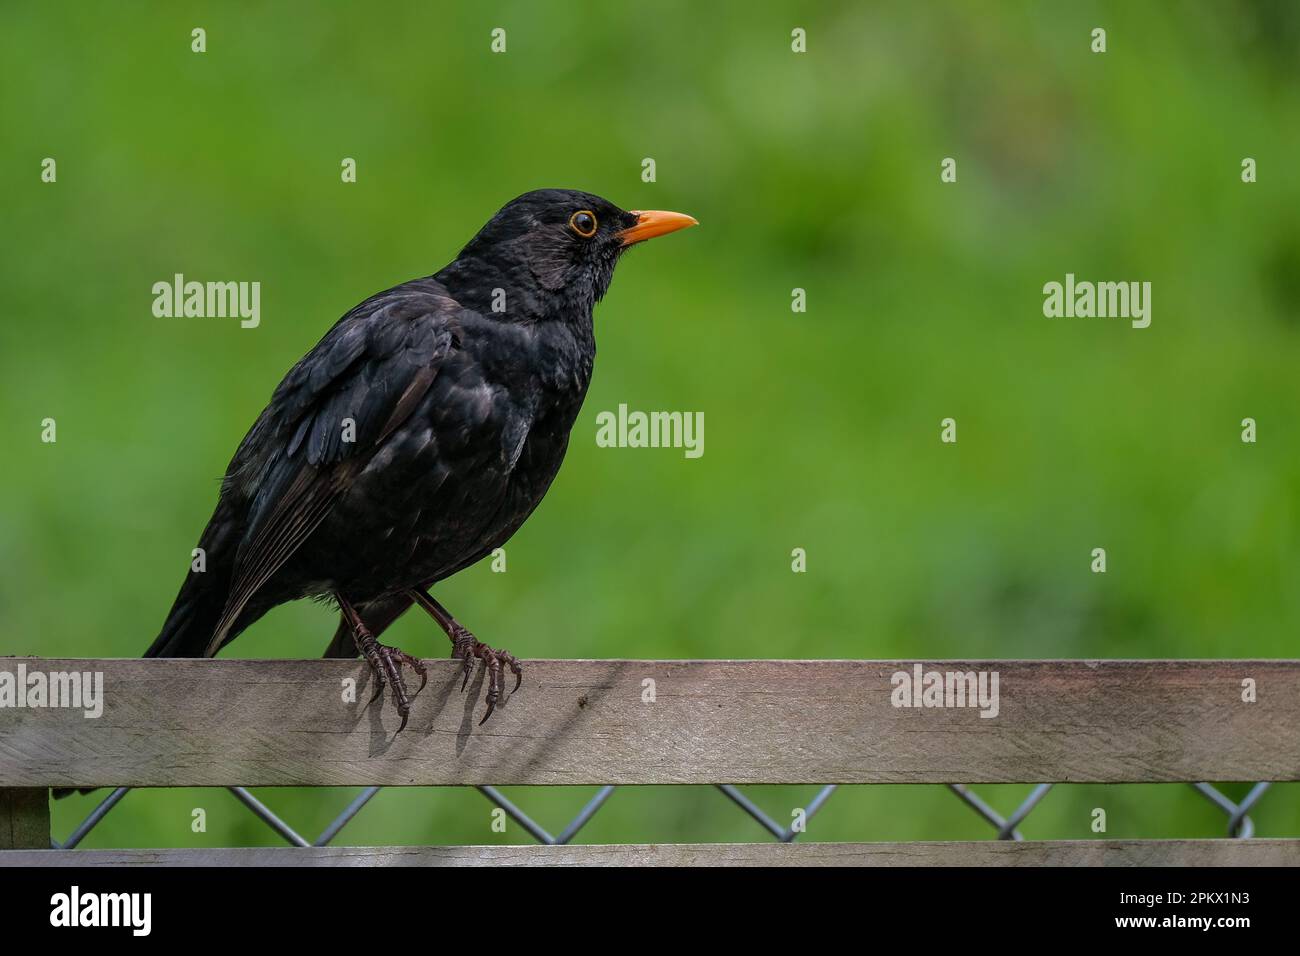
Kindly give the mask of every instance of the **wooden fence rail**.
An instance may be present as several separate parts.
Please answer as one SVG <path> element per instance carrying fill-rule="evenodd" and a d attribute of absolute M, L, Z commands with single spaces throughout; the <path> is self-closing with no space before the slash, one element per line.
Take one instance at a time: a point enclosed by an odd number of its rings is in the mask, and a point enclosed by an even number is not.
<path fill-rule="evenodd" d="M 132 866 L 328 866 L 333 867 L 408 866 L 819 866 L 1262 866 L 1300 865 L 1295 841 L 1275 839 L 1127 840 L 1095 840 L 1067 841 L 972 841 L 877 843 L 616 844 L 606 845 L 435 846 L 270 848 L 57 851 L 37 850 L 0 852 L 0 865 L 67 866 L 70 858 L 80 865 L 111 867 Z"/>
<path fill-rule="evenodd" d="M 66 786 L 242 786 L 1105 782 L 1300 780 L 1300 661 L 930 661 L 527 661 L 523 686 L 482 728 L 482 674 L 461 694 L 459 669 L 451 660 L 429 661 L 429 684 L 415 701 L 407 730 L 394 737 L 397 719 L 388 697 L 370 706 L 370 678 L 363 664 L 348 661 L 102 660 L 4 658 L 0 660 L 0 794 L 0 846 L 27 846 L 14 820 L 30 820 L 31 792 Z M 919 674 L 983 674 L 996 695 L 972 706 L 899 706 L 899 683 L 909 686 Z M 102 700 L 57 707 L 31 706 L 33 681 L 67 692 L 74 673 L 90 688 L 102 680 Z M 1181 840 L 1177 854 L 1232 853 L 1251 860 L 1297 859 L 1294 841 L 1269 841 L 1267 850 L 1208 850 Z M 884 859 L 885 849 L 789 850 L 792 860 Z M 466 861 L 472 854 L 454 848 L 430 848 L 431 859 Z M 681 859 L 695 850 L 659 848 L 660 859 Z M 231 851 L 231 859 L 263 860 L 250 851 Z M 926 851 L 889 850 L 919 862 Z M 734 848 L 719 863 L 751 854 Z M 1115 859 L 1135 858 L 1116 842 Z M 1028 851 L 979 849 L 975 855 Z"/>

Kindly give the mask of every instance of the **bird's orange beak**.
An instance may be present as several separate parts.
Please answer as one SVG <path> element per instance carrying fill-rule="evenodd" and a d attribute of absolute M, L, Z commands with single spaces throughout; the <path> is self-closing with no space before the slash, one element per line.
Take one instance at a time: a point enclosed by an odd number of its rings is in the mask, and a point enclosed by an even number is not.
<path fill-rule="evenodd" d="M 657 210 L 639 211 L 633 210 L 632 214 L 638 217 L 637 223 L 618 234 L 625 246 L 699 224 L 696 219 L 688 215 L 675 212 Z"/>

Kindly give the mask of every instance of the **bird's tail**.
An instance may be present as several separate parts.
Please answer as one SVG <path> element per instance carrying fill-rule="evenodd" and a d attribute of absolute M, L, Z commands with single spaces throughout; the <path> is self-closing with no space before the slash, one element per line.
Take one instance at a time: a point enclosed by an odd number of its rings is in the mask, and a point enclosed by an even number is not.
<path fill-rule="evenodd" d="M 226 502 L 222 500 L 204 531 L 192 559 L 191 568 L 156 639 L 144 653 L 143 657 L 203 657 L 224 611 L 230 590 L 238 542 L 237 522 L 232 515 Z"/>
<path fill-rule="evenodd" d="M 224 609 L 228 590 L 229 574 L 220 574 L 220 569 L 190 572 L 182 586 L 157 637 L 144 653 L 144 658 L 167 657 L 203 657 Z"/>

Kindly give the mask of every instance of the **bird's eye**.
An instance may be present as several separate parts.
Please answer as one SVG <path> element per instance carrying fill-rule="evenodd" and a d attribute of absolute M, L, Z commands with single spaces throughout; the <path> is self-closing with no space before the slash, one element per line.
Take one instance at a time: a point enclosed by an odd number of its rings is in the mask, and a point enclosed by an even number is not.
<path fill-rule="evenodd" d="M 569 221 L 570 228 L 582 238 L 591 238 L 597 230 L 597 221 L 593 212 L 586 210 L 581 210 L 573 214 Z"/>

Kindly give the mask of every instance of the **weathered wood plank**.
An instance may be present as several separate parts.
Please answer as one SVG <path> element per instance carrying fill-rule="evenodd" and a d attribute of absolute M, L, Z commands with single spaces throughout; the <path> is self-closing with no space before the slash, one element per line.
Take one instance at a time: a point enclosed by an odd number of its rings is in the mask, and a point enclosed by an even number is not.
<path fill-rule="evenodd" d="M 16 850 L 29 848 L 48 849 L 50 845 L 50 832 L 49 791 L 43 788 L 0 788 L 0 850 Z"/>
<path fill-rule="evenodd" d="M 998 716 L 984 719 L 977 708 L 898 708 L 891 705 L 891 675 L 913 665 L 886 661 L 527 661 L 524 684 L 482 728 L 481 672 L 462 695 L 458 667 L 449 660 L 429 661 L 429 684 L 416 700 L 407 731 L 393 738 L 397 720 L 390 701 L 367 707 L 371 681 L 362 663 L 345 661 L 40 660 L 0 659 L 0 678 L 5 670 L 103 672 L 103 716 L 88 719 L 80 709 L 0 707 L 0 786 L 338 785 L 1073 782 L 1300 780 L 1300 661 L 1028 661 L 928 662 L 924 670 L 998 672 Z M 1242 702 L 1242 681 L 1253 680 L 1258 702 Z M 355 701 L 343 699 L 348 678 L 357 680 Z"/>
<path fill-rule="evenodd" d="M 0 866 L 367 866 L 1004 866 L 1300 866 L 1300 839 L 1215 840 L 1136 840 L 927 842 L 905 843 L 799 843 L 525 846 L 347 847 L 57 851 L 0 851 Z"/>

